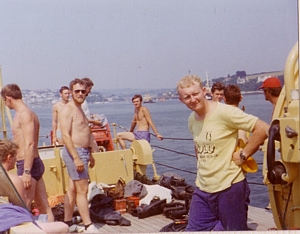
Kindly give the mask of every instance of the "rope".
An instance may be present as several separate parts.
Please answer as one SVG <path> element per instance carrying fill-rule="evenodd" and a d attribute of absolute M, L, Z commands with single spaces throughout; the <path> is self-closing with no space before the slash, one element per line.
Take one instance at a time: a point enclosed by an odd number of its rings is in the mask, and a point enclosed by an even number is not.
<path fill-rule="evenodd" d="M 261 185 L 266 186 L 266 184 L 262 183 L 252 182 L 246 181 L 249 183 L 247 184 L 256 185 Z"/>
<path fill-rule="evenodd" d="M 168 137 L 170 138 L 164 137 L 163 138 L 163 139 L 167 139 L 176 140 L 187 140 L 192 141 L 193 139 L 189 138 L 191 139 L 187 138 L 174 138 Z M 149 134 L 156 137 L 156 135 L 152 133 Z"/>
<path fill-rule="evenodd" d="M 179 138 L 174 138 L 168 137 L 170 138 L 164 137 L 164 139 L 177 140 L 192 140 L 194 139 Z M 122 126 L 115 123 L 113 124 L 112 125 L 112 126 L 116 126 L 126 131 L 127 132 L 129 132 L 129 130 Z M 151 135 L 156 137 L 156 135 L 152 133 L 150 133 Z"/>
<path fill-rule="evenodd" d="M 194 158 L 197 156 L 190 154 L 188 154 L 173 150 L 162 147 L 156 145 L 152 145 L 150 146 L 165 150 L 171 152 L 180 154 L 185 155 L 190 157 L 194 157 Z"/>
<path fill-rule="evenodd" d="M 195 158 L 196 156 L 194 155 L 181 152 L 177 151 L 162 147 L 156 145 L 152 145 L 150 146 L 154 147 L 171 152 L 187 156 Z M 165 164 L 159 163 L 155 161 L 155 164 L 169 168 L 180 171 L 187 173 L 194 174 L 196 175 L 198 173 L 182 169 L 170 166 Z M 164 136 L 164 139 L 177 140 L 192 140 L 194 139 L 178 138 L 165 138 Z M 248 180 L 248 184 L 257 185 L 261 185 L 265 186 L 265 184 L 261 183 L 253 182 L 249 182 Z M 117 124 L 114 125 L 117 126 L 122 129 L 128 132 L 128 130 L 124 127 Z M 262 165 L 264 163 L 257 163 L 258 165 Z M 151 133 L 150 133 L 151 135 L 156 136 L 155 134 Z"/>
<path fill-rule="evenodd" d="M 159 163 L 155 161 L 155 164 L 169 168 L 180 171 L 192 174 L 196 174 L 195 175 L 198 173 L 194 172 L 189 171 L 174 167 L 160 163 Z M 248 184 L 255 185 L 260 185 L 265 186 L 265 184 L 261 183 L 253 182 L 249 182 L 248 180 Z"/>
<path fill-rule="evenodd" d="M 195 175 L 198 173 L 194 172 L 189 171 L 174 167 L 160 163 L 159 163 L 155 161 L 155 164 L 166 167 L 180 171 L 192 174 L 196 174 Z"/>
<path fill-rule="evenodd" d="M 119 125 L 115 123 L 114 123 L 110 125 L 112 126 L 116 126 L 126 131 L 127 132 L 129 132 L 129 130 L 124 127 Z"/>
<path fill-rule="evenodd" d="M 51 136 L 49 135 L 43 135 L 39 136 L 39 138 L 46 137 L 44 138 L 49 138 Z"/>

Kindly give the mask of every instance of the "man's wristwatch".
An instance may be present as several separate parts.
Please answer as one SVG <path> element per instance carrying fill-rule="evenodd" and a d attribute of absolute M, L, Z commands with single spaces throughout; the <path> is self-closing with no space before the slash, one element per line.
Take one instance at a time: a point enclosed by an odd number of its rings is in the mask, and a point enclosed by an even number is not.
<path fill-rule="evenodd" d="M 24 172 L 26 174 L 31 174 L 31 170 L 27 169 L 25 169 Z"/>
<path fill-rule="evenodd" d="M 247 159 L 247 158 L 244 154 L 242 150 L 240 153 L 240 159 L 244 160 L 245 162 Z"/>

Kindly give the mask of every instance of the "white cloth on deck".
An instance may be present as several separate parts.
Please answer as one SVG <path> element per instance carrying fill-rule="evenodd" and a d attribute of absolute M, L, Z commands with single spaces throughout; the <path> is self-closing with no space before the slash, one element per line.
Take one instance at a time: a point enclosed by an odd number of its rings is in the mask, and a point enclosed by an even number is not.
<path fill-rule="evenodd" d="M 146 186 L 147 194 L 144 198 L 140 200 L 139 205 L 143 204 L 150 205 L 151 200 L 155 197 L 159 197 L 161 199 L 159 200 L 167 199 L 167 203 L 173 202 L 172 201 L 172 191 L 169 189 L 159 185 L 146 185 L 144 184 L 145 188 Z"/>

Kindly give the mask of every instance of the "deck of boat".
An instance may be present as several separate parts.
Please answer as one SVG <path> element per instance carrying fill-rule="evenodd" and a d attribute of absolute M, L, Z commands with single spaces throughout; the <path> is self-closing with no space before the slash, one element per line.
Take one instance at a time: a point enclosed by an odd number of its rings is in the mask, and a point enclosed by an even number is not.
<path fill-rule="evenodd" d="M 115 226 L 104 224 L 98 223 L 96 225 L 101 233 L 156 233 L 160 231 L 163 227 L 173 222 L 174 221 L 162 215 L 158 215 L 150 217 L 143 219 L 139 219 L 127 213 L 122 215 L 122 216 L 131 221 L 131 226 L 121 226 L 117 225 Z M 248 226 L 250 230 L 257 231 L 266 231 L 271 228 L 276 228 L 273 218 L 272 212 L 261 208 L 253 207 L 249 206 L 248 219 Z"/>

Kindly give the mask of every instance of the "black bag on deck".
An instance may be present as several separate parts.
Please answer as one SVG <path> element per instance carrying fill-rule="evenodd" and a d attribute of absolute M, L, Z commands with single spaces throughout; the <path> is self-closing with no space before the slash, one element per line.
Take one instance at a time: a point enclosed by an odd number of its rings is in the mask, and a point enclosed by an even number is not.
<path fill-rule="evenodd" d="M 186 183 L 185 179 L 179 176 L 174 173 L 167 173 L 163 174 L 159 182 L 159 185 L 168 188 L 172 190 L 172 197 L 179 200 L 184 200 L 191 195 L 194 191 L 195 187 Z"/>
<path fill-rule="evenodd" d="M 94 196 L 92 200 L 91 201 L 91 205 L 89 209 L 92 222 L 98 222 L 105 223 L 109 225 L 111 225 L 130 226 L 131 222 L 120 215 L 120 213 L 114 210 L 113 207 L 113 199 L 102 194 L 97 194 L 99 195 Z"/>
<path fill-rule="evenodd" d="M 64 204 L 62 203 L 60 203 L 51 208 L 52 212 L 54 216 L 55 221 L 64 221 Z"/>

